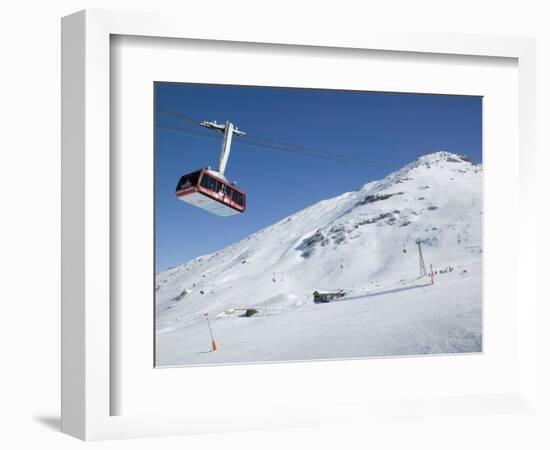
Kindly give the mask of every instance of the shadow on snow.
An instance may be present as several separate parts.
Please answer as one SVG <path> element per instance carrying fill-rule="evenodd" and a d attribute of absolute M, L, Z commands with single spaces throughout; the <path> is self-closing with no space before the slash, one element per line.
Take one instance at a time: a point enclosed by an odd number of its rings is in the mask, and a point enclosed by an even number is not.
<path fill-rule="evenodd" d="M 340 301 L 355 300 L 367 297 L 372 297 L 396 293 L 400 292 L 405 291 L 427 287 L 433 285 L 429 282 L 427 283 L 414 285 L 410 286 L 406 286 L 378 291 L 370 293 L 368 292 L 364 294 L 351 297 L 345 297 L 339 300 L 333 300 L 336 301 Z"/>

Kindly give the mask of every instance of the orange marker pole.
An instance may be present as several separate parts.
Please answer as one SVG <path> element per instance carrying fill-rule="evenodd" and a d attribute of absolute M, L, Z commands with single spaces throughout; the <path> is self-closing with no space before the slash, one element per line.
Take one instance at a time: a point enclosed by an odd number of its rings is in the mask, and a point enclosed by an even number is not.
<path fill-rule="evenodd" d="M 208 326 L 211 339 L 212 351 L 217 351 L 217 345 L 215 339 L 214 339 L 211 327 L 208 316 L 206 313 L 205 315 Z"/>

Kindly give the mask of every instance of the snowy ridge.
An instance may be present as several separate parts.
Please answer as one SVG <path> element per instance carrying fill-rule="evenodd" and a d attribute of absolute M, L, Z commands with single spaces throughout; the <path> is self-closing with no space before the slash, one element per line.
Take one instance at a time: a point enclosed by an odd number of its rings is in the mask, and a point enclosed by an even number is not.
<path fill-rule="evenodd" d="M 313 305 L 312 291 L 343 289 L 348 293 L 344 299 L 387 292 L 386 301 L 391 296 L 412 295 L 414 290 L 425 289 L 425 281 L 416 280 L 419 272 L 416 239 L 422 239 L 425 261 L 437 270 L 450 266 L 480 270 L 482 246 L 482 167 L 461 156 L 447 152 L 436 152 L 422 157 L 381 180 L 365 184 L 359 190 L 321 201 L 215 253 L 197 258 L 156 275 L 156 322 L 158 363 L 165 364 L 232 362 L 270 360 L 270 352 L 258 353 L 250 349 L 245 357 L 239 351 L 232 356 L 228 348 L 211 357 L 199 355 L 192 350 L 205 314 L 216 317 L 214 327 L 223 328 L 227 319 L 243 333 L 241 346 L 247 347 L 245 330 L 253 329 L 252 324 L 263 320 L 262 327 L 278 322 L 287 324 L 309 311 L 312 319 L 325 305 Z M 259 313 L 253 317 L 236 321 L 239 310 L 254 307 Z M 480 295 L 472 288 L 471 310 L 480 315 Z M 473 334 L 473 346 L 450 348 L 450 352 L 466 348 L 475 351 L 482 341 L 478 332 Z M 301 354 L 284 353 L 277 347 L 275 360 L 303 358 Z M 352 355 L 369 356 L 372 352 L 362 353 L 360 344 Z M 319 356 L 332 357 L 336 349 L 331 352 Z M 481 324 L 477 317 L 467 322 Z M 380 302 L 384 296 L 380 294 L 375 301 Z M 386 354 L 382 349 L 374 354 Z"/>

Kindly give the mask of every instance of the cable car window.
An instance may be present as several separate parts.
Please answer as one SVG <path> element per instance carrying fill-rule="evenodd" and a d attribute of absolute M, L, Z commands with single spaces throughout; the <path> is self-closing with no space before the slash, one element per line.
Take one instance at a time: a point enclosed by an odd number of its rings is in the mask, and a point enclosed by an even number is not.
<path fill-rule="evenodd" d="M 201 186 L 202 186 L 208 189 L 211 189 L 211 183 L 213 180 L 213 178 L 207 174 L 205 173 L 204 172 L 201 182 Z"/>
<path fill-rule="evenodd" d="M 201 186 L 206 188 L 208 186 L 208 182 L 209 176 L 205 173 L 204 173 L 201 180 L 200 184 Z"/>
<path fill-rule="evenodd" d="M 243 204 L 243 197 L 241 193 L 237 191 L 235 191 L 234 201 L 239 205 L 242 206 Z"/>
<path fill-rule="evenodd" d="M 200 171 L 199 171 L 188 174 L 181 177 L 179 182 L 178 185 L 177 190 L 183 189 L 196 185 L 199 177 Z"/>
<path fill-rule="evenodd" d="M 225 186 L 225 194 L 229 199 L 233 199 L 234 194 L 234 190 L 229 186 Z"/>

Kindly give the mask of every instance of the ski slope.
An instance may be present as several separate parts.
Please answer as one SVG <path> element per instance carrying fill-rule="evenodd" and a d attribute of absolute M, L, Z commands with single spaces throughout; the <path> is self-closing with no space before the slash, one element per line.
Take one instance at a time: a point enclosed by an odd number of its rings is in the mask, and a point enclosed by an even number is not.
<path fill-rule="evenodd" d="M 482 254 L 482 167 L 452 153 L 438 152 L 424 156 L 381 180 L 368 183 L 357 190 L 315 204 L 213 254 L 203 256 L 158 274 L 156 278 L 156 359 L 159 366 L 429 354 L 479 352 L 482 348 L 481 262 Z M 416 241 L 420 237 L 426 265 L 432 264 L 436 273 L 434 286 L 427 277 L 419 278 L 419 261 Z M 346 295 L 337 301 L 324 304 L 313 304 L 312 291 L 331 291 L 345 289 Z M 209 317 L 219 350 L 212 353 L 205 313 Z M 246 308 L 253 308 L 258 312 L 251 317 L 242 317 Z M 437 272 L 450 266 L 455 270 L 442 274 Z"/>

